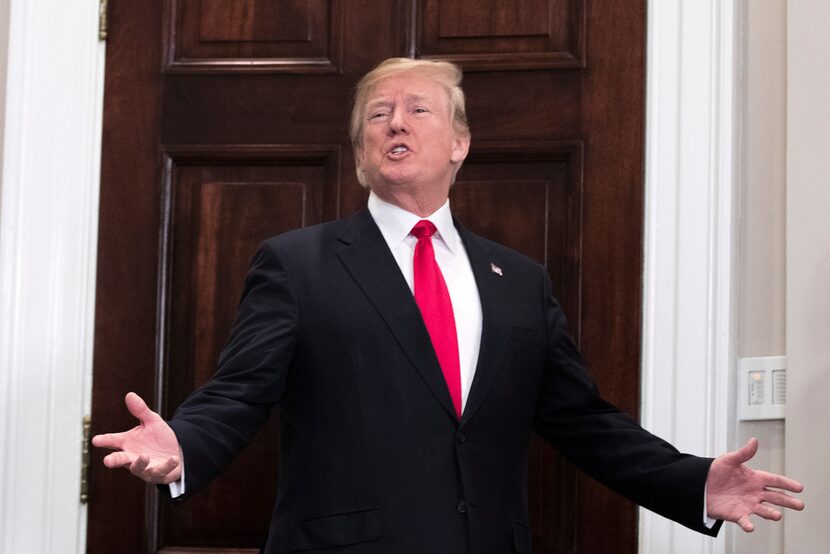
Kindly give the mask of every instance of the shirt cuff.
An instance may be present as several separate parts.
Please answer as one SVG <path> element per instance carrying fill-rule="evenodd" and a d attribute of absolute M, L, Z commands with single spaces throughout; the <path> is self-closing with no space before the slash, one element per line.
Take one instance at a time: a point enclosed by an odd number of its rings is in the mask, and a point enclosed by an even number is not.
<path fill-rule="evenodd" d="M 707 509 L 707 488 L 706 484 L 704 488 L 703 511 L 703 523 L 704 527 L 708 529 L 712 529 L 717 522 L 717 520 L 709 517 Z"/>
<path fill-rule="evenodd" d="M 717 520 L 715 519 L 710 518 L 707 516 L 704 521 L 704 526 L 708 529 L 712 529 L 717 522 Z"/>
<path fill-rule="evenodd" d="M 171 498 L 176 498 L 185 494 L 185 469 L 183 456 L 180 449 L 181 476 L 176 482 L 169 483 L 169 490 Z"/>

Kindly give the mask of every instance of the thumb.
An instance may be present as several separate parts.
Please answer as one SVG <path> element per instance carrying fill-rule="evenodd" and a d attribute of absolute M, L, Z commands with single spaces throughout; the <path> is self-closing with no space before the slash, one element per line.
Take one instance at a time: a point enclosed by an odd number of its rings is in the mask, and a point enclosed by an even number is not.
<path fill-rule="evenodd" d="M 149 423 L 160 417 L 149 408 L 144 400 L 140 396 L 133 392 L 129 392 L 125 397 L 125 403 L 129 412 L 143 424 Z"/>
<path fill-rule="evenodd" d="M 753 458 L 757 451 L 759 445 L 757 438 L 753 437 L 748 440 L 746 444 L 738 450 L 730 453 L 730 457 L 733 457 L 732 461 L 738 465 L 743 464 Z"/>

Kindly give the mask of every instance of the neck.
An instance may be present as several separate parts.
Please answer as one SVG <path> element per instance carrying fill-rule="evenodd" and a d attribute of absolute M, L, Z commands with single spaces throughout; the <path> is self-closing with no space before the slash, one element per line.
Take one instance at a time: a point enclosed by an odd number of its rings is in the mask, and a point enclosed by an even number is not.
<path fill-rule="evenodd" d="M 448 197 L 448 186 L 446 189 L 427 192 L 423 191 L 414 192 L 403 189 L 394 190 L 372 189 L 375 195 L 385 201 L 422 218 L 428 217 L 443 206 Z"/>

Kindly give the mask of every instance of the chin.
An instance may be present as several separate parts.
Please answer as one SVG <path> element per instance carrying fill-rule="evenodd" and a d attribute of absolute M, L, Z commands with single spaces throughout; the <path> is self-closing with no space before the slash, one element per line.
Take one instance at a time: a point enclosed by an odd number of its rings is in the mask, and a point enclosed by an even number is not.
<path fill-rule="evenodd" d="M 403 186 L 417 182 L 417 176 L 409 172 L 385 172 L 380 175 L 380 181 L 385 183 L 388 185 L 399 186 Z"/>

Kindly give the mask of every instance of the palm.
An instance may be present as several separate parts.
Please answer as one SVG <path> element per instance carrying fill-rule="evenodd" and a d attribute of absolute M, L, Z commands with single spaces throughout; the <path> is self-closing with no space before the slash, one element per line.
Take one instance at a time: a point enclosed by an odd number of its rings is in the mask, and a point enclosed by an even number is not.
<path fill-rule="evenodd" d="M 751 469 L 744 464 L 752 458 L 757 450 L 758 444 L 756 439 L 752 439 L 739 450 L 722 455 L 713 462 L 707 478 L 707 512 L 710 517 L 735 522 L 746 532 L 751 532 L 755 528 L 749 516 L 755 514 L 766 519 L 777 520 L 781 519 L 781 512 L 769 504 L 799 510 L 803 509 L 803 503 L 781 491 L 800 492 L 803 488 L 801 484 L 784 476 Z"/>
<path fill-rule="evenodd" d="M 143 422 L 127 432 L 121 434 L 123 438 L 121 448 L 122 450 L 148 456 L 152 461 L 165 460 L 170 457 L 178 454 L 178 445 L 175 435 L 170 427 L 160 417 L 157 421 Z"/>
<path fill-rule="evenodd" d="M 139 420 L 139 424 L 127 432 L 98 435 L 93 438 L 93 445 L 116 450 L 104 458 L 104 463 L 108 468 L 126 467 L 135 475 L 150 483 L 170 483 L 178 480 L 181 475 L 180 452 L 179 445 L 174 432 L 160 416 L 148 408 L 145 402 L 136 394 L 130 393 L 124 398 L 129 412 Z"/>

